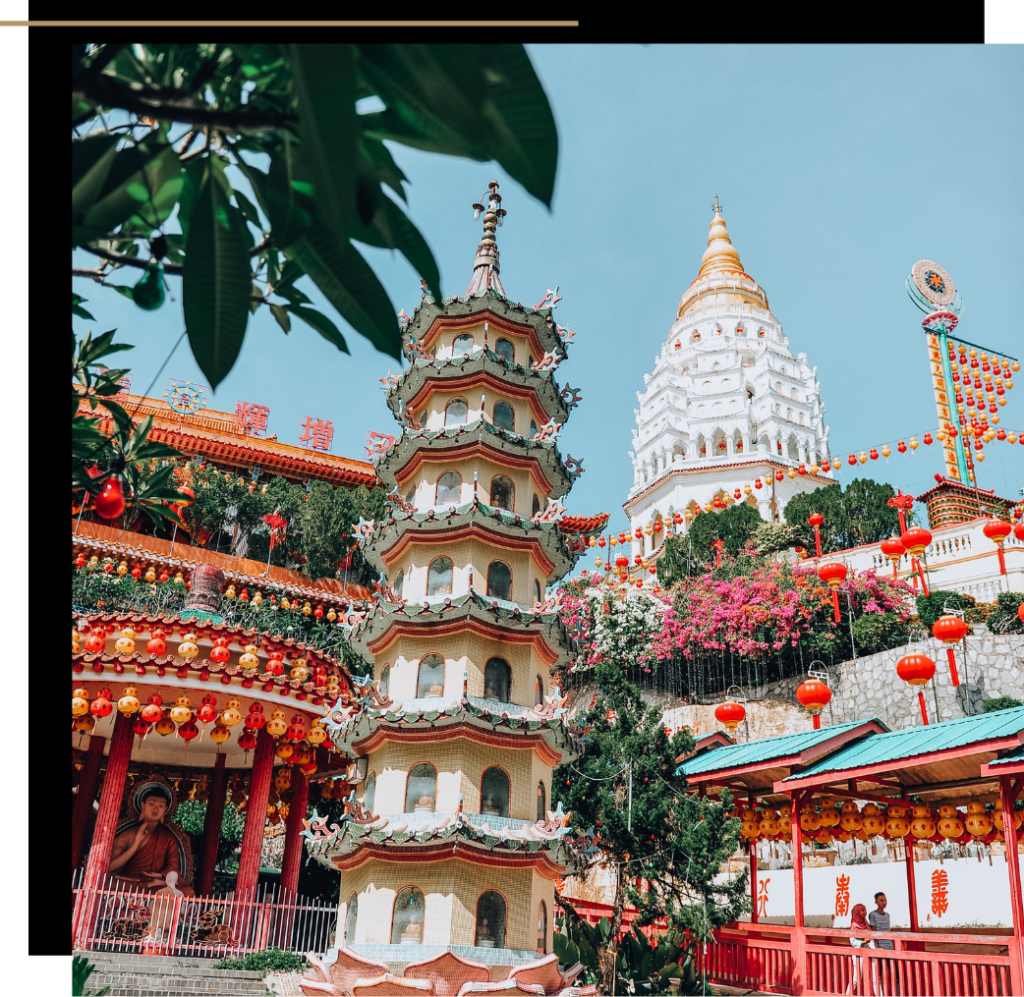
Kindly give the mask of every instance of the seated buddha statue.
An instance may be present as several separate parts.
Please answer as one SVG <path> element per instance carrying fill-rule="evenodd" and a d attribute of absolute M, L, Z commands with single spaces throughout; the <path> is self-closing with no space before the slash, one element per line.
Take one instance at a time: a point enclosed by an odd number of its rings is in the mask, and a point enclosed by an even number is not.
<path fill-rule="evenodd" d="M 476 944 L 479 947 L 494 947 L 495 942 L 488 923 L 487 919 L 483 918 L 478 926 Z"/>
<path fill-rule="evenodd" d="M 500 811 L 494 801 L 491 793 L 489 790 L 482 804 L 481 813 L 485 815 L 496 816 L 501 816 Z"/>
<path fill-rule="evenodd" d="M 434 810 L 434 801 L 433 797 L 425 793 L 417 800 L 415 807 L 416 811 L 423 810 Z"/>
<path fill-rule="evenodd" d="M 179 866 L 178 842 L 174 835 L 163 823 L 169 801 L 169 793 L 159 786 L 145 792 L 140 802 L 140 824 L 122 830 L 115 839 L 108 869 L 113 882 L 140 888 L 149 892 L 165 889 L 169 886 L 192 895 L 192 888 L 183 883 L 177 884 L 182 872 Z"/>
<path fill-rule="evenodd" d="M 422 939 L 422 923 L 415 920 L 411 920 L 401 935 L 402 943 L 410 944 L 415 943 L 420 943 Z"/>
<path fill-rule="evenodd" d="M 439 683 L 435 683 L 428 688 L 427 695 L 430 696 L 443 696 L 443 684 Z"/>

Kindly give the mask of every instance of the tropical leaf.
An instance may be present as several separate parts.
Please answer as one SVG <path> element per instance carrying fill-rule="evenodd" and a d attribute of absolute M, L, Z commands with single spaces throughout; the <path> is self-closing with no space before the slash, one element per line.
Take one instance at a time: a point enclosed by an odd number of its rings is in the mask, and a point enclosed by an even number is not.
<path fill-rule="evenodd" d="M 337 327 L 325 316 L 315 310 L 292 304 L 287 308 L 291 313 L 304 321 L 315 329 L 326 339 L 343 352 L 349 353 L 346 342 Z"/>

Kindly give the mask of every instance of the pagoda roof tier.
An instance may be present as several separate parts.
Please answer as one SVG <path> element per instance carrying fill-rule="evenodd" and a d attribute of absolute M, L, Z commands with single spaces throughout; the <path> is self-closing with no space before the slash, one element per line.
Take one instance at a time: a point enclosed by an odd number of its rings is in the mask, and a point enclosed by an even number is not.
<path fill-rule="evenodd" d="M 561 360 L 567 356 L 567 347 L 574 333 L 554 323 L 551 308 L 534 306 L 530 307 L 511 301 L 492 288 L 473 293 L 445 298 L 440 306 L 431 296 L 426 295 L 403 330 L 404 342 L 407 354 L 416 355 L 415 346 L 427 351 L 442 332 L 478 324 L 485 314 L 496 331 L 528 336 L 534 354 L 538 359 L 548 352 Z"/>
<path fill-rule="evenodd" d="M 568 493 L 578 472 L 569 470 L 562 458 L 554 441 L 533 440 L 503 429 L 482 418 L 468 424 L 437 430 L 404 430 L 402 436 L 377 460 L 376 469 L 381 481 L 390 489 L 410 474 L 425 460 L 446 460 L 467 458 L 481 454 L 505 465 L 531 470 L 539 480 L 545 494 L 557 499 Z"/>
<path fill-rule="evenodd" d="M 576 652 L 576 646 L 560 616 L 555 598 L 530 607 L 482 595 L 471 588 L 468 593 L 457 597 L 446 596 L 443 601 L 432 604 L 390 603 L 381 598 L 369 614 L 355 624 L 350 636 L 350 646 L 371 662 L 377 653 L 383 653 L 400 635 L 446 637 L 466 633 L 472 633 L 509 643 L 531 643 L 553 673 L 567 667 Z"/>
<path fill-rule="evenodd" d="M 329 712 L 322 722 L 329 730 L 336 748 L 355 757 L 366 755 L 387 743 L 414 741 L 445 741 L 460 737 L 491 747 L 515 750 L 534 750 L 543 762 L 554 767 L 579 754 L 573 740 L 583 731 L 567 726 L 565 709 L 550 702 L 541 707 L 529 707 L 477 697 L 462 696 L 451 701 L 434 697 L 413 699 L 380 707 L 369 706 L 348 715 L 346 707 L 336 707 Z"/>
<path fill-rule="evenodd" d="M 407 513 L 395 510 L 390 519 L 376 525 L 373 533 L 362 541 L 362 552 L 371 565 L 383 572 L 388 572 L 388 562 L 392 562 L 413 544 L 448 544 L 470 538 L 477 538 L 505 549 L 527 549 L 546 576 L 546 584 L 553 584 L 575 566 L 576 555 L 571 551 L 556 521 L 537 521 L 475 500 L 449 508 Z"/>
<path fill-rule="evenodd" d="M 193 568 L 201 564 L 213 564 L 224 572 L 227 583 L 267 592 L 282 592 L 290 598 L 297 596 L 307 600 L 338 606 L 347 606 L 354 602 L 366 603 L 373 597 L 370 588 L 332 578 L 313 580 L 300 572 L 272 565 L 268 571 L 264 563 L 191 546 L 179 539 L 174 543 L 164 539 L 123 530 L 84 520 L 73 526 L 72 542 L 73 554 L 84 553 L 87 558 L 96 555 L 127 562 L 130 568 L 136 564 L 167 570 L 173 574 L 180 570 L 187 580 Z M 181 557 L 171 557 L 172 551 L 177 551 Z"/>
<path fill-rule="evenodd" d="M 534 821 L 460 812 L 407 813 L 374 815 L 356 820 L 347 814 L 341 823 L 328 823 L 314 811 L 311 819 L 303 821 L 308 852 L 326 854 L 343 870 L 354 869 L 375 858 L 411 861 L 447 860 L 454 857 L 469 858 L 475 852 L 480 863 L 492 865 L 502 853 L 519 856 L 528 861 L 533 858 L 549 868 L 553 878 L 560 875 L 569 857 L 568 820 Z M 456 844 L 470 846 L 469 850 L 452 850 Z"/>
<path fill-rule="evenodd" d="M 438 359 L 425 359 L 417 356 L 387 392 L 387 403 L 396 417 L 400 419 L 402 411 L 418 411 L 432 388 L 455 390 L 486 387 L 513 397 L 527 399 L 540 423 L 552 420 L 563 424 L 569 416 L 570 408 L 556 382 L 553 369 L 535 370 L 506 360 L 489 349 L 477 347 L 468 355 Z"/>

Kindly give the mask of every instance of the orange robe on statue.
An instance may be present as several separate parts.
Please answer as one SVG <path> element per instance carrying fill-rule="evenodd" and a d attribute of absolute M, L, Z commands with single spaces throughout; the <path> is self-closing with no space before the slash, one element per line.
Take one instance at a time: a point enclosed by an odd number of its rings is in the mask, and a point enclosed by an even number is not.
<path fill-rule="evenodd" d="M 194 893 L 181 879 L 178 842 L 173 833 L 162 824 L 156 824 L 152 833 L 126 864 L 111 874 L 112 879 L 138 884 L 155 890 L 164 887 L 164 883 L 154 883 L 144 873 L 151 872 L 159 874 L 163 879 L 171 871 L 177 872 L 179 876 L 178 888 L 191 895 Z M 127 836 L 132 839 L 139 829 L 137 824 L 121 832 L 117 837 Z"/>

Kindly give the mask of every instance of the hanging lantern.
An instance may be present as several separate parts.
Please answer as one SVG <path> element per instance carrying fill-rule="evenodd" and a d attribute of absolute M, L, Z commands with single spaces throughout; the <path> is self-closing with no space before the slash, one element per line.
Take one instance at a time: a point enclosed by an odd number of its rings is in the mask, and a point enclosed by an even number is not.
<path fill-rule="evenodd" d="M 151 731 L 151 725 L 139 717 L 133 723 L 132 728 L 134 733 L 141 738 L 143 738 Z"/>
<path fill-rule="evenodd" d="M 187 696 L 184 695 L 176 699 L 174 708 L 173 706 L 169 713 L 170 719 L 180 726 L 191 721 L 192 714 L 190 702 Z"/>
<path fill-rule="evenodd" d="M 122 482 L 119 475 L 113 475 L 108 478 L 95 498 L 94 507 L 98 515 L 106 519 L 112 519 L 121 515 L 124 511 L 126 505 Z"/>
<path fill-rule="evenodd" d="M 918 687 L 919 702 L 924 725 L 929 725 L 923 692 L 923 686 L 934 676 L 936 667 L 933 660 L 922 654 L 912 654 L 901 658 L 897 665 L 897 673 L 899 677 L 909 684 Z"/>
<path fill-rule="evenodd" d="M 816 556 L 820 558 L 822 553 L 821 547 L 820 528 L 823 525 L 824 519 L 821 513 L 813 512 L 808 518 L 808 523 L 813 527 L 815 535 L 816 551 Z"/>
<path fill-rule="evenodd" d="M 178 656 L 187 660 L 191 660 L 198 656 L 199 652 L 195 634 L 191 632 L 183 635 L 182 643 L 178 647 L 177 652 Z"/>
<path fill-rule="evenodd" d="M 802 830 L 807 833 L 812 833 L 816 831 L 820 828 L 820 822 L 816 812 L 810 804 L 803 807 L 800 813 L 799 822 Z"/>
<path fill-rule="evenodd" d="M 825 799 L 821 801 L 821 808 L 819 812 L 819 819 L 820 825 L 824 828 L 828 828 L 838 826 L 841 820 L 841 815 L 831 799 Z"/>
<path fill-rule="evenodd" d="M 309 674 L 305 659 L 299 658 L 293 660 L 291 669 L 289 674 L 291 681 L 303 683 L 307 680 Z"/>
<path fill-rule="evenodd" d="M 255 702 L 250 705 L 248 714 L 245 719 L 244 723 L 247 730 L 255 731 L 264 727 L 266 723 L 266 718 L 263 714 L 263 708 L 261 704 Z"/>
<path fill-rule="evenodd" d="M 782 470 L 778 470 L 775 475 L 778 482 L 781 482 L 784 478 L 784 473 Z"/>
<path fill-rule="evenodd" d="M 277 650 L 269 652 L 270 656 L 266 668 L 267 673 L 276 676 L 283 674 L 284 668 L 282 657 L 283 652 Z"/>
<path fill-rule="evenodd" d="M 222 713 L 219 722 L 228 727 L 233 727 L 242 721 L 242 716 L 239 708 L 240 704 L 237 698 L 229 699 L 226 707 Z"/>
<path fill-rule="evenodd" d="M 959 818 L 958 812 L 956 808 L 951 806 L 942 806 L 940 809 L 940 818 L 936 826 L 938 834 L 947 839 L 958 838 L 964 834 L 964 824 Z"/>
<path fill-rule="evenodd" d="M 166 642 L 163 638 L 163 631 L 158 628 L 151 631 L 151 639 L 147 642 L 146 647 L 147 653 L 154 657 L 161 656 L 166 654 L 167 648 Z"/>
<path fill-rule="evenodd" d="M 140 713 L 140 718 L 148 724 L 154 724 L 159 722 L 163 718 L 162 697 L 157 693 L 155 693 L 148 698 L 147 705 L 143 707 Z"/>
<path fill-rule="evenodd" d="M 230 642 L 228 638 L 224 637 L 218 637 L 215 641 L 215 645 L 211 650 L 209 656 L 211 661 L 221 664 L 226 664 L 230 659 L 230 653 L 228 646 Z"/>
<path fill-rule="evenodd" d="M 327 738 L 327 732 L 317 720 L 311 726 L 306 736 L 308 741 L 315 746 L 324 742 Z"/>
<path fill-rule="evenodd" d="M 242 750 L 247 752 L 256 747 L 256 737 L 250 731 L 246 730 L 240 736 L 237 742 L 238 747 Z"/>
<path fill-rule="evenodd" d="M 140 707 L 140 702 L 137 696 L 137 690 L 135 686 L 129 686 L 124 688 L 121 698 L 118 701 L 118 710 L 125 715 L 131 715 L 137 712 Z"/>
<path fill-rule="evenodd" d="M 906 549 L 901 541 L 898 537 L 893 536 L 881 542 L 880 546 L 883 554 L 889 559 L 893 567 L 893 581 L 897 582 L 897 566 L 902 556 L 906 553 Z"/>
<path fill-rule="evenodd" d="M 199 732 L 198 728 L 194 722 L 190 721 L 181 724 L 178 728 L 178 733 L 187 743 L 193 739 L 198 736 Z"/>
<path fill-rule="evenodd" d="M 847 576 L 848 572 L 847 566 L 839 562 L 828 562 L 818 567 L 817 575 L 831 588 L 835 623 L 840 622 L 841 618 L 838 589 Z"/>
<path fill-rule="evenodd" d="M 959 681 L 953 646 L 965 637 L 969 630 L 968 625 L 959 617 L 952 615 L 943 615 L 936 620 L 932 627 L 933 636 L 946 645 L 947 655 L 953 686 L 959 686 Z"/>
<path fill-rule="evenodd" d="M 91 733 L 96 723 L 95 719 L 91 714 L 87 713 L 76 718 L 74 722 L 74 730 L 82 734 Z"/>
<path fill-rule="evenodd" d="M 927 599 L 930 595 L 925 576 L 919 559 L 928 545 L 932 542 L 932 535 L 929 530 L 922 527 L 911 527 L 902 534 L 900 539 L 907 551 L 911 556 L 912 571 L 918 573 L 922 586 L 923 593 Z"/>
<path fill-rule="evenodd" d="M 294 746 L 289 741 L 281 740 L 277 745 L 275 751 L 276 756 L 282 759 L 288 759 L 294 754 Z"/>
<path fill-rule="evenodd" d="M 208 694 L 203 697 L 201 706 L 196 712 L 196 719 L 205 724 L 209 724 L 217 719 L 216 697 Z"/>
<path fill-rule="evenodd" d="M 110 715 L 113 709 L 113 705 L 111 699 L 111 691 L 105 688 L 100 690 L 89 706 L 89 710 L 92 715 L 98 718 L 103 718 Z"/>
<path fill-rule="evenodd" d="M 840 459 L 837 457 L 832 459 L 832 467 L 835 471 L 841 469 L 842 464 Z"/>
<path fill-rule="evenodd" d="M 863 818 L 859 811 L 855 801 L 850 800 L 843 803 L 840 823 L 841 827 L 846 831 L 852 834 L 863 829 Z"/>
<path fill-rule="evenodd" d="M 972 802 L 967 805 L 967 816 L 963 824 L 972 837 L 979 838 L 991 832 L 994 822 L 987 816 L 985 804 L 978 802 Z"/>
<path fill-rule="evenodd" d="M 256 645 L 250 644 L 244 646 L 244 653 L 239 656 L 238 665 L 247 670 L 257 668 L 259 664 L 259 659 L 257 654 L 258 648 Z"/>
<path fill-rule="evenodd" d="M 910 824 L 905 815 L 906 811 L 904 807 L 896 805 L 890 805 L 887 809 L 885 825 L 885 833 L 891 838 L 905 838 L 910 832 Z"/>
<path fill-rule="evenodd" d="M 886 816 L 876 804 L 872 803 L 867 803 L 863 809 L 861 814 L 862 820 L 862 830 L 871 837 L 875 837 L 885 832 L 886 824 Z"/>
<path fill-rule="evenodd" d="M 983 525 L 983 533 L 996 544 L 1001 575 L 1007 574 L 1003 549 L 1003 545 L 1007 537 L 1013 529 L 1011 524 L 1002 520 L 992 520 Z"/>
<path fill-rule="evenodd" d="M 161 719 L 157 721 L 154 728 L 156 732 L 162 736 L 167 736 L 175 732 L 177 727 L 173 720 L 170 718 L 169 713 L 165 711 Z"/>
<path fill-rule="evenodd" d="M 770 809 L 763 812 L 758 826 L 760 835 L 767 838 L 773 838 L 778 834 L 779 828 L 777 818 L 777 813 Z"/>
<path fill-rule="evenodd" d="M 82 688 L 77 688 L 73 690 L 72 710 L 72 716 L 77 718 L 89 713 L 90 706 L 87 689 Z"/>
<path fill-rule="evenodd" d="M 745 720 L 746 712 L 744 706 L 734 701 L 729 700 L 716 707 L 714 714 L 717 720 L 731 733 L 735 732 L 738 725 Z"/>
<path fill-rule="evenodd" d="M 799 702 L 812 713 L 814 729 L 820 729 L 820 713 L 832 698 L 831 690 L 824 682 L 814 679 L 809 679 L 796 688 L 795 695 Z"/>
<path fill-rule="evenodd" d="M 913 808 L 912 818 L 910 824 L 910 832 L 913 837 L 919 840 L 931 839 L 937 832 L 930 808 L 924 805 L 918 805 Z"/>
<path fill-rule="evenodd" d="M 270 720 L 266 722 L 266 730 L 273 738 L 279 738 L 287 732 L 288 725 L 285 719 L 285 710 L 278 709 L 274 711 Z"/>

